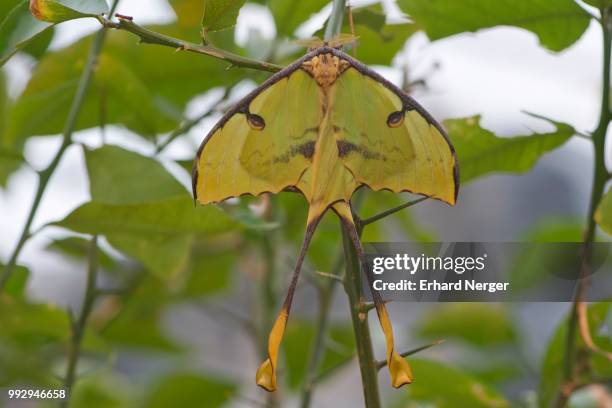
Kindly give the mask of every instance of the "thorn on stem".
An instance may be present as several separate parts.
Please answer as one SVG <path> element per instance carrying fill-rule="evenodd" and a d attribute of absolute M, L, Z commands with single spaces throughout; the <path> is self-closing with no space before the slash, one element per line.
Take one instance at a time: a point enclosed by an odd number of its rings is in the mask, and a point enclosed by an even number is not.
<path fill-rule="evenodd" d="M 400 356 L 404 358 L 411 355 L 427 349 L 445 342 L 445 340 L 443 339 L 439 339 L 429 344 L 422 346 L 406 351 L 399 353 Z M 384 367 L 387 363 L 385 360 L 381 360 L 376 362 L 376 366 L 378 370 L 379 370 Z"/>
<path fill-rule="evenodd" d="M 316 274 L 322 277 L 323 277 L 337 281 L 341 283 L 343 283 L 343 277 L 339 275 L 328 273 L 320 271 L 315 271 Z"/>
<path fill-rule="evenodd" d="M 118 19 L 123 20 L 133 21 L 133 17 L 132 16 L 122 15 L 124 14 L 115 13 L 115 15 Z"/>

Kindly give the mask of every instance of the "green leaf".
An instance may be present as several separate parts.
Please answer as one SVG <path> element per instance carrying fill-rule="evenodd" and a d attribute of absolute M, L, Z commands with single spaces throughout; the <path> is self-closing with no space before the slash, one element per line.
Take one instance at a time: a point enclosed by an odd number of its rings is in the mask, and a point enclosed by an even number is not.
<path fill-rule="evenodd" d="M 29 0 L 24 0 L 17 2 L 8 1 L 7 3 L 3 0 L 3 8 L 6 8 L 8 4 L 13 4 L 13 8 L 6 14 L 1 14 L 4 16 L 0 25 L 0 67 L 13 55 L 19 50 L 25 47 L 28 43 L 48 29 L 53 24 L 37 20 L 29 11 Z"/>
<path fill-rule="evenodd" d="M 22 154 L 14 149 L 6 147 L 5 132 L 6 124 L 8 120 L 8 112 L 12 102 L 9 97 L 7 90 L 6 77 L 3 71 L 0 70 L 0 187 L 5 186 L 8 179 L 9 175 L 19 168 L 24 161 Z"/>
<path fill-rule="evenodd" d="M 7 79 L 5 74 L 3 70 L 0 70 L 0 135 L 2 135 L 6 126 L 8 109 L 11 102 L 8 92 L 7 85 Z M 0 136 L 0 146 L 2 146 L 2 139 Z"/>
<path fill-rule="evenodd" d="M 109 12 L 108 6 L 104 0 L 30 0 L 29 8 L 32 14 L 39 20 L 54 23 L 59 23 L 75 19 L 87 17 L 94 17 Z"/>
<path fill-rule="evenodd" d="M 0 386 L 13 385 L 22 381 L 33 384 L 46 385 L 51 385 L 55 382 L 51 377 L 50 367 L 55 359 L 64 352 L 65 343 L 69 335 L 69 322 L 65 312 L 52 305 L 38 304 L 32 304 L 25 302 L 22 297 L 0 296 L 0 360 Z"/>
<path fill-rule="evenodd" d="M 612 0 L 583 0 L 585 3 L 595 7 L 601 10 L 602 9 L 612 6 Z"/>
<path fill-rule="evenodd" d="M 67 313 L 51 304 L 31 304 L 24 301 L 6 297 L 4 298 L 0 297 L 0 327 L 2 327 L 0 334 L 0 338 L 8 338 L 18 342 L 23 348 L 32 347 L 42 347 L 53 343 L 60 344 L 67 340 L 70 332 Z"/>
<path fill-rule="evenodd" d="M 115 146 L 108 145 L 94 150 L 84 149 L 90 183 L 90 192 L 94 202 L 108 204 L 135 204 L 176 199 L 183 200 L 186 194 L 185 188 L 156 160 Z M 140 234 L 130 230 L 126 231 L 120 229 L 115 232 L 106 232 L 109 243 L 119 250 L 141 262 L 145 267 L 158 276 L 166 279 L 172 277 L 186 267 L 193 237 L 189 232 L 169 232 Z"/>
<path fill-rule="evenodd" d="M 595 215 L 595 220 L 604 231 L 611 235 L 612 235 L 612 189 L 609 189 L 602 199 L 597 208 Z"/>
<path fill-rule="evenodd" d="M 286 328 L 284 344 L 288 375 L 288 384 L 291 389 L 298 389 L 303 383 L 306 372 L 308 362 L 308 358 L 314 343 L 315 328 L 312 322 L 304 321 L 292 321 Z M 354 354 L 354 340 L 352 328 L 348 326 L 335 325 L 328 328 L 327 344 L 325 347 L 323 358 L 320 369 L 320 373 L 324 372 L 344 362 Z"/>
<path fill-rule="evenodd" d="M 438 408 L 468 407 L 473 408 L 501 408 L 510 407 L 510 403 L 501 395 L 484 383 L 457 369 L 438 362 L 418 359 L 412 359 L 410 363 L 413 369 L 415 380 L 407 389 L 408 397 L 397 406 L 402 407 L 409 402 L 418 401 L 427 402 Z"/>
<path fill-rule="evenodd" d="M 90 182 L 90 191 L 92 200 L 102 203 L 117 204 L 132 204 L 157 201 L 178 196 L 186 195 L 186 189 L 156 160 L 116 146 L 107 145 L 93 150 L 84 149 L 85 158 Z"/>
<path fill-rule="evenodd" d="M 5 186 L 9 176 L 16 170 L 24 163 L 24 159 L 21 154 L 8 149 L 4 149 L 0 148 L 0 187 Z"/>
<path fill-rule="evenodd" d="M 204 9 L 202 21 L 202 27 L 205 33 L 212 31 L 217 31 L 229 28 L 235 25 L 240 9 L 244 4 L 246 0 L 204 0 Z"/>
<path fill-rule="evenodd" d="M 553 406 L 562 383 L 565 357 L 565 349 L 568 325 L 567 317 L 560 322 L 549 343 L 542 364 L 538 394 L 538 406 L 544 408 Z M 612 350 L 612 341 L 609 335 L 602 331 L 610 314 L 610 302 L 601 302 L 589 306 L 588 313 L 589 327 L 594 343 L 598 346 L 608 351 Z M 576 332 L 576 345 L 577 355 L 583 355 L 585 360 L 579 363 L 582 367 L 591 367 L 593 378 L 606 378 L 612 376 L 612 368 L 608 360 L 598 354 L 587 352 L 586 347 L 580 335 Z M 589 380 L 588 373 L 583 373 L 578 382 Z"/>
<path fill-rule="evenodd" d="M 203 9 L 203 0 L 167 0 L 173 9 L 177 17 L 177 24 L 182 27 L 187 27 L 196 30 L 201 28 Z"/>
<path fill-rule="evenodd" d="M 195 96 L 223 84 L 229 84 L 237 78 L 244 78 L 245 74 L 238 70 L 226 70 L 227 64 L 212 58 L 204 58 L 200 55 L 152 45 L 139 45 L 136 37 L 130 33 L 111 31 L 108 35 L 88 93 L 76 126 L 77 130 L 97 127 L 100 123 L 100 114 L 105 111 L 106 124 L 120 124 L 146 137 L 152 137 L 175 128 L 180 120 L 187 103 Z M 35 68 L 24 92 L 20 95 L 10 113 L 10 120 L 6 134 L 7 145 L 19 147 L 27 137 L 35 135 L 54 135 L 62 132 L 69 108 L 92 41 L 91 35 L 64 49 L 48 53 Z M 175 25 L 146 27 L 155 31 L 178 38 L 184 38 L 195 31 Z"/>
<path fill-rule="evenodd" d="M 4 0 L 0 10 L 0 15 L 5 16 L 0 23 L 0 66 L 4 64 L 14 53 L 22 49 L 36 57 L 40 56 L 49 45 L 53 32 L 53 24 L 78 18 L 95 16 L 109 11 L 105 0 L 94 0 L 90 1 L 78 0 L 22 0 L 18 1 L 12 0 Z"/>
<path fill-rule="evenodd" d="M 69 48 L 46 55 L 36 67 L 26 88 L 11 108 L 6 137 L 10 146 L 19 146 L 28 136 L 39 135 L 50 135 L 62 132 L 71 102 L 74 96 L 92 38 L 88 37 Z M 94 80 L 85 99 L 82 110 L 76 125 L 77 130 L 95 127 L 100 124 L 100 112 L 105 110 L 107 123 L 120 123 L 140 134 L 151 137 L 162 131 L 174 127 L 177 121 L 156 104 L 155 97 L 150 91 L 146 84 L 132 69 L 133 63 L 129 58 L 121 59 L 106 51 L 101 54 L 95 70 Z"/>
<path fill-rule="evenodd" d="M 150 300 L 135 299 L 124 305 L 119 305 L 125 307 L 120 313 L 102 333 L 102 337 L 109 342 L 128 348 L 157 350 L 167 352 L 177 352 L 181 349 L 169 339 L 162 331 L 160 327 L 161 317 L 162 313 L 161 308 L 161 298 Z M 140 296 L 137 290 L 136 296 Z"/>
<path fill-rule="evenodd" d="M 576 265 L 579 260 L 576 253 L 568 252 L 567 247 L 563 245 L 557 246 L 525 245 L 517 254 L 509 267 L 509 280 L 512 284 L 513 293 L 538 286 L 556 270 L 567 270 L 570 265 Z M 547 243 L 556 242 L 561 243 L 582 242 L 584 227 L 581 220 L 554 217 L 536 224 L 521 238 L 520 242 L 541 243 Z M 598 250 L 594 254 L 598 256 L 602 251 Z"/>
<path fill-rule="evenodd" d="M 26 267 L 17 265 L 11 277 L 8 281 L 4 289 L 4 292 L 12 296 L 22 298 L 24 295 L 30 273 Z M 0 269 L 3 269 L 4 265 L 0 262 Z"/>
<path fill-rule="evenodd" d="M 207 251 L 195 244 L 196 248 L 192 252 L 186 274 L 185 282 L 180 295 L 184 297 L 200 297 L 206 295 L 214 294 L 230 286 L 231 280 L 231 273 L 238 259 L 235 250 L 220 253 Z M 206 246 L 206 241 L 201 244 Z"/>
<path fill-rule="evenodd" d="M 517 338 L 517 334 L 509 312 L 503 305 L 496 305 L 492 304 L 485 307 L 477 303 L 450 303 L 442 305 L 430 310 L 423 318 L 418 329 L 420 335 L 430 339 L 437 339 L 442 338 L 446 339 L 455 338 L 477 347 L 494 346 L 512 344 Z"/>
<path fill-rule="evenodd" d="M 354 33 L 357 38 L 357 44 L 355 48 L 351 45 L 346 46 L 347 51 L 356 50 L 352 52 L 355 57 L 366 64 L 391 65 L 393 59 L 398 52 L 402 49 L 408 38 L 418 30 L 418 26 L 412 23 L 408 23 L 385 25 L 386 17 L 379 5 L 367 7 L 359 8 L 353 10 Z M 342 32 L 347 33 L 351 33 L 351 29 L 349 23 L 348 18 L 344 18 Z M 323 29 L 318 34 L 322 35 Z"/>
<path fill-rule="evenodd" d="M 150 234 L 204 233 L 211 234 L 225 232 L 237 226 L 223 211 L 213 205 L 194 207 L 194 203 L 189 197 L 184 196 L 151 203 L 135 204 L 124 204 L 120 205 L 100 203 L 95 201 L 86 203 L 76 209 L 64 219 L 51 224 L 77 232 L 89 234 L 103 234 L 128 233 L 145 235 Z"/>
<path fill-rule="evenodd" d="M 168 279 L 174 277 L 185 268 L 188 263 L 193 236 L 189 234 L 149 234 L 142 236 L 134 234 L 108 233 L 106 236 L 110 244 L 117 249 L 141 262 L 146 268 L 159 277 L 163 279 Z"/>
<path fill-rule="evenodd" d="M 22 48 L 19 50 L 25 53 L 38 60 L 42 57 L 47 50 L 55 34 L 55 26 L 52 26 L 42 32 L 38 35 L 33 38 Z"/>
<path fill-rule="evenodd" d="M 369 28 L 358 25 L 355 28 L 356 35 L 359 36 L 358 43 L 356 50 L 356 57 L 361 61 L 368 64 L 390 65 L 396 54 L 401 50 L 408 39 L 417 31 L 418 27 L 413 24 L 394 24 L 392 25 L 387 25 L 381 30 L 377 32 Z"/>
<path fill-rule="evenodd" d="M 237 227 L 239 225 L 215 206 L 194 207 L 192 200 L 187 197 L 176 197 L 161 201 L 139 204 L 107 204 L 94 201 L 85 204 L 75 210 L 63 220 L 53 224 L 76 232 L 105 235 L 111 244 L 117 249 L 141 262 L 146 268 L 159 277 L 165 279 L 172 278 L 187 267 L 194 233 L 210 235 L 225 232 Z"/>
<path fill-rule="evenodd" d="M 243 200 L 236 204 L 224 204 L 223 208 L 232 218 L 245 227 L 249 229 L 261 231 L 270 231 L 279 228 L 280 223 L 276 221 L 268 221 L 258 214 L 255 213 L 250 206 L 248 200 Z"/>
<path fill-rule="evenodd" d="M 553 242 L 582 242 L 584 226 L 581 219 L 575 218 L 551 217 L 537 223 L 530 227 L 520 240 L 520 242 L 548 243 Z"/>
<path fill-rule="evenodd" d="M 76 260 L 82 261 L 86 261 L 91 244 L 91 240 L 78 237 L 69 237 L 67 238 L 57 239 L 48 244 L 45 249 L 66 255 Z M 115 265 L 115 261 L 105 252 L 98 247 L 97 259 L 100 266 L 106 269 L 112 269 Z"/>
<path fill-rule="evenodd" d="M 560 146 L 572 137 L 575 131 L 571 126 L 557 122 L 552 123 L 557 127 L 556 131 L 549 133 L 536 133 L 527 136 L 505 137 L 497 137 L 491 132 L 479 126 L 480 116 L 467 118 L 446 120 L 444 123 L 451 140 L 456 149 L 459 161 L 461 182 L 463 183 L 486 174 L 499 172 L 512 173 L 521 173 L 530 170 L 542 155 Z"/>
<path fill-rule="evenodd" d="M 116 302 L 110 304 L 111 310 L 113 306 L 118 310 L 117 314 L 103 330 L 101 336 L 107 341 L 120 346 L 138 349 L 147 349 L 166 352 L 181 352 L 180 346 L 171 341 L 162 329 L 161 322 L 165 307 L 169 298 L 167 283 L 162 281 L 151 275 L 143 275 L 138 281 L 127 302 L 119 298 L 110 300 Z"/>
<path fill-rule="evenodd" d="M 353 23 L 356 25 L 362 25 L 367 27 L 376 32 L 382 30 L 386 23 L 386 17 L 379 4 L 375 6 L 358 8 L 352 9 Z M 350 29 L 350 23 L 347 17 L 344 21 L 345 27 Z"/>
<path fill-rule="evenodd" d="M 132 395 L 134 392 L 134 388 L 127 378 L 124 378 L 116 372 L 107 372 L 111 370 L 100 371 L 100 369 L 96 369 L 94 373 L 89 373 L 80 377 L 77 386 L 71 391 L 70 402 L 70 407 L 75 408 L 125 408 L 137 406 L 135 399 Z"/>
<path fill-rule="evenodd" d="M 183 407 L 191 407 L 200 406 L 204 403 L 207 408 L 214 408 L 222 406 L 232 395 L 236 387 L 231 383 L 219 380 L 218 375 L 207 377 L 194 373 L 184 372 L 164 376 L 158 379 L 155 384 L 151 387 L 149 395 L 147 395 L 144 407 L 149 408 L 165 408 L 170 406 Z"/>
<path fill-rule="evenodd" d="M 270 0 L 268 5 L 274 17 L 278 36 L 290 36 L 300 25 L 306 21 L 315 13 L 320 11 L 330 0 L 285 1 L 287 0 Z"/>
<path fill-rule="evenodd" d="M 572 0 L 535 0 L 529 1 L 499 0 L 495 1 L 483 0 L 467 0 L 459 2 L 452 0 L 398 0 L 398 4 L 417 24 L 423 28 L 431 40 L 436 40 L 463 32 L 474 32 L 481 29 L 504 25 L 520 27 L 530 31 L 537 35 L 541 44 L 552 51 L 560 51 L 574 44 L 582 35 L 590 23 L 590 15 Z"/>

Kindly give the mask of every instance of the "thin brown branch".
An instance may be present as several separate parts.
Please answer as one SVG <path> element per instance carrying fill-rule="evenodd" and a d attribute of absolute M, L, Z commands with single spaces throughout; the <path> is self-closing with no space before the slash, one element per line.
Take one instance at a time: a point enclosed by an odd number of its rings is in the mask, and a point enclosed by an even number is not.
<path fill-rule="evenodd" d="M 325 278 L 334 280 L 338 282 L 343 283 L 344 280 L 343 275 L 334 274 L 332 273 L 328 273 L 320 271 L 315 271 L 316 274 L 320 276 Z"/>
<path fill-rule="evenodd" d="M 589 273 L 591 269 L 593 244 L 596 232 L 595 212 L 602 198 L 609 173 L 605 164 L 605 152 L 606 136 L 610 120 L 612 116 L 610 110 L 610 73 L 612 48 L 612 17 L 608 8 L 602 8 L 600 21 L 603 37 L 603 57 L 601 106 L 598 126 L 592 134 L 594 154 L 593 179 L 589 209 L 586 222 L 587 226 L 583 243 L 583 253 L 579 280 L 568 322 L 568 326 L 563 359 L 564 363 L 561 384 L 557 394 L 555 406 L 559 408 L 565 407 L 569 398 L 568 390 L 572 390 L 572 385 L 577 383 L 576 365 L 578 358 L 578 336 L 580 336 L 585 344 L 592 343 L 588 325 L 587 308 L 585 302 L 589 279 Z"/>
<path fill-rule="evenodd" d="M 68 360 L 66 373 L 63 386 L 66 390 L 67 398 L 62 401 L 62 406 L 67 407 L 69 404 L 69 400 L 73 386 L 76 380 L 77 366 L 81 353 L 82 341 L 85 335 L 87 323 L 93 309 L 94 303 L 96 299 L 96 284 L 98 268 L 97 245 L 97 236 L 93 236 L 91 240 L 90 247 L 88 253 L 88 267 L 86 287 L 83 303 L 80 314 L 77 320 L 71 317 L 71 335 L 68 350 Z M 69 316 L 73 316 L 72 311 L 68 309 Z"/>
<path fill-rule="evenodd" d="M 360 225 L 362 228 L 369 224 L 376 222 L 393 214 L 406 208 L 410 207 L 428 199 L 430 197 L 421 197 L 421 198 L 411 201 L 390 209 L 382 212 L 371 217 L 361 220 Z"/>
<path fill-rule="evenodd" d="M 401 358 L 402 357 L 406 357 L 417 353 L 445 342 L 445 340 L 443 339 L 439 339 L 429 344 L 425 345 L 400 353 Z M 377 369 L 379 370 L 386 366 L 387 362 L 384 360 L 382 360 L 377 362 Z"/>
<path fill-rule="evenodd" d="M 577 305 L 578 325 L 581 337 L 585 344 L 588 349 L 595 353 L 600 355 L 608 360 L 612 363 L 612 353 L 602 349 L 595 344 L 592 338 L 589 326 L 588 317 L 588 308 L 586 302 L 581 302 Z"/>
<path fill-rule="evenodd" d="M 173 48 L 178 51 L 186 51 L 200 54 L 227 61 L 231 66 L 235 66 L 271 72 L 276 72 L 284 68 L 275 64 L 248 58 L 223 50 L 209 44 L 205 45 L 197 44 L 182 40 L 152 31 L 135 23 L 131 17 L 119 15 L 116 15 L 118 22 L 111 21 L 102 17 L 98 17 L 99 22 L 105 27 L 129 32 L 138 36 L 142 43 L 161 45 Z"/>

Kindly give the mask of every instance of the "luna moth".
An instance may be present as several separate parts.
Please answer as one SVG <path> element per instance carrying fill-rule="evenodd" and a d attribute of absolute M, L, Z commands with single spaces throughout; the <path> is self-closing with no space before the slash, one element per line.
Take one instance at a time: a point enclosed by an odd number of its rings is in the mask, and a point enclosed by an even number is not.
<path fill-rule="evenodd" d="M 256 372 L 256 384 L 269 391 L 276 390 L 276 372 L 279 349 L 289 314 L 301 267 L 312 236 L 321 217 L 330 208 L 337 214 L 353 245 L 371 287 L 373 276 L 366 266 L 363 249 L 355 225 L 350 205 L 352 194 L 361 187 L 366 186 L 373 190 L 390 190 L 397 193 L 406 191 L 437 199 L 455 205 L 459 186 L 456 154 L 442 126 L 412 98 L 378 74 L 337 48 L 323 44 L 272 76 L 228 111 L 213 128 L 201 144 L 194 163 L 192 181 L 194 199 L 203 204 L 216 203 L 246 194 L 278 193 L 282 191 L 296 191 L 304 196 L 309 206 L 305 234 L 287 294 L 268 339 L 268 357 Z M 375 290 L 371 289 L 378 317 L 386 339 L 386 358 L 394 388 L 412 382 L 412 371 L 407 361 L 395 350 L 391 323 L 382 298 Z"/>

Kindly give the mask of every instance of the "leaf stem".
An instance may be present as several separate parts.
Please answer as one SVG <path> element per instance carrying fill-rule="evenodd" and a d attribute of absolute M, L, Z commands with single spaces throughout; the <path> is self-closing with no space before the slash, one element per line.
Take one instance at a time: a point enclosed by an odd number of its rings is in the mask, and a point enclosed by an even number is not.
<path fill-rule="evenodd" d="M 446 340 L 442 339 L 440 339 L 428 344 L 409 350 L 405 351 L 401 353 L 400 354 L 401 357 L 406 357 L 417 353 L 422 351 L 440 344 L 444 342 Z M 379 370 L 386 366 L 387 364 L 386 360 L 382 360 L 377 362 L 377 369 Z"/>
<path fill-rule="evenodd" d="M 77 321 L 72 323 L 70 341 L 68 355 L 68 361 L 66 375 L 64 381 L 64 386 L 67 396 L 62 402 L 62 407 L 68 407 L 71 394 L 76 378 L 77 366 L 81 350 L 81 346 L 85 333 L 87 322 L 93 308 L 97 293 L 96 286 L 98 266 L 97 255 L 97 236 L 94 235 L 91 240 L 88 255 L 88 266 L 86 288 L 81 312 Z"/>
<path fill-rule="evenodd" d="M 376 362 L 374 356 L 371 337 L 368 322 L 368 314 L 361 311 L 364 302 L 361 278 L 361 267 L 350 238 L 344 228 L 341 228 L 345 269 L 345 276 L 344 287 L 348 297 L 357 353 L 361 374 L 365 406 L 369 408 L 377 408 L 381 406 L 378 386 Z M 327 23 L 324 40 L 329 40 L 339 34 L 341 30 L 343 17 L 346 5 L 346 0 L 334 0 L 330 17 Z"/>
<path fill-rule="evenodd" d="M 192 43 L 152 31 L 135 23 L 131 20 L 127 18 L 117 16 L 118 22 L 111 21 L 99 16 L 98 21 L 105 27 L 130 32 L 138 36 L 142 43 L 154 44 L 171 47 L 179 51 L 187 51 L 205 55 L 229 62 L 232 66 L 236 66 L 271 72 L 275 72 L 280 71 L 283 67 L 275 64 L 248 58 L 223 50 L 209 44 L 204 45 Z"/>
<path fill-rule="evenodd" d="M 340 34 L 342 26 L 344 13 L 346 8 L 346 0 L 333 0 L 332 8 L 330 17 L 327 23 L 324 35 L 324 40 L 330 40 L 339 34 Z"/>
<path fill-rule="evenodd" d="M 319 302 L 318 313 L 315 332 L 315 339 L 311 347 L 310 354 L 306 371 L 304 386 L 303 385 L 300 407 L 307 408 L 311 405 L 312 394 L 316 383 L 324 353 L 325 346 L 324 342 L 329 322 L 329 313 L 335 290 L 336 284 L 339 280 L 342 281 L 339 275 L 342 269 L 343 263 L 343 254 L 341 251 L 331 274 L 324 274 L 320 272 L 318 274 L 327 277 L 326 281 L 319 286 L 318 294 Z"/>
<path fill-rule="evenodd" d="M 160 154 L 166 147 L 179 137 L 187 133 L 195 126 L 215 112 L 219 106 L 221 104 L 226 101 L 229 95 L 236 84 L 235 83 L 226 87 L 222 96 L 212 107 L 193 119 L 187 119 L 180 123 L 170 134 L 165 140 L 157 145 L 155 152 L 156 155 Z"/>
<path fill-rule="evenodd" d="M 587 333 L 582 336 L 591 336 L 588 332 L 588 323 L 586 313 L 587 309 L 584 303 L 588 286 L 588 277 L 591 266 L 592 254 L 592 246 L 595 239 L 596 225 L 594 215 L 604 193 L 605 185 L 609 178 L 605 163 L 605 146 L 607 129 L 612 115 L 610 109 L 610 76 L 612 37 L 612 22 L 609 8 L 601 8 L 601 23 L 603 38 L 603 58 L 601 107 L 599 123 L 592 135 L 594 158 L 593 178 L 590 202 L 587 218 L 587 226 L 583 243 L 583 256 L 581 265 L 580 276 L 568 322 L 568 326 L 564 356 L 563 380 L 558 392 L 556 404 L 557 407 L 565 407 L 572 393 L 565 391 L 573 389 L 572 385 L 576 379 L 575 367 L 577 358 L 577 336 L 581 321 L 587 329 Z"/>
<path fill-rule="evenodd" d="M 68 147 L 72 144 L 72 136 L 90 84 L 92 79 L 99 55 L 102 49 L 107 30 L 102 29 L 97 32 L 92 44 L 85 67 L 80 78 L 75 96 L 72 102 L 63 132 L 62 142 L 51 162 L 45 169 L 38 174 L 38 184 L 34 199 L 28 214 L 26 222 L 23 228 L 18 242 L 0 276 L 0 293 L 12 275 L 21 252 L 25 244 L 31 236 L 31 227 L 50 179 L 54 173 Z M 116 8 L 119 0 L 114 0 L 111 9 L 112 13 Z"/>
<path fill-rule="evenodd" d="M 349 299 L 349 304 L 356 344 L 357 353 L 361 374 L 365 405 L 368 408 L 378 408 L 381 406 L 377 378 L 377 363 L 374 356 L 371 337 L 368 322 L 368 314 L 362 311 L 362 306 L 365 302 L 362 289 L 361 270 L 355 251 L 352 245 L 351 240 L 347 233 L 342 228 L 343 246 L 344 250 L 346 274 L 344 287 Z"/>
<path fill-rule="evenodd" d="M 360 225 L 362 228 L 369 224 L 376 222 L 393 214 L 399 211 L 417 204 L 428 199 L 430 197 L 421 197 L 421 198 L 402 204 L 398 206 L 382 212 L 366 219 L 360 221 Z"/>

